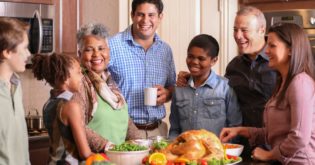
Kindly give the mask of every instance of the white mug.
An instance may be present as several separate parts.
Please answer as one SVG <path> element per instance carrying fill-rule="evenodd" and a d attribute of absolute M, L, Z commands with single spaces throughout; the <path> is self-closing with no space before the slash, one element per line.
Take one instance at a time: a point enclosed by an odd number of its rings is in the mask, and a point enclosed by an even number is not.
<path fill-rule="evenodd" d="M 144 91 L 144 104 L 148 106 L 156 106 L 157 100 L 157 88 L 151 87 L 147 88 L 145 88 Z"/>

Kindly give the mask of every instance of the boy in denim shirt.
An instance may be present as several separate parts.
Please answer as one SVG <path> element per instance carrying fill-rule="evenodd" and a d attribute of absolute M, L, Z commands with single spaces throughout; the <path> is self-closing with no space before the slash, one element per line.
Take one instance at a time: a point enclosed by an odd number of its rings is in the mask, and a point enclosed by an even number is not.
<path fill-rule="evenodd" d="M 216 74 L 211 68 L 216 63 L 218 58 L 219 46 L 217 41 L 211 36 L 205 34 L 201 34 L 192 39 L 188 47 L 186 61 L 187 66 L 190 72 L 190 77 L 188 81 L 188 86 L 184 87 L 176 87 L 173 95 L 171 108 L 170 121 L 171 127 L 169 133 L 169 138 L 176 138 L 179 134 L 188 130 L 199 129 L 205 129 L 214 133 L 218 136 L 223 127 L 228 127 L 237 126 L 242 124 L 242 117 L 237 100 L 237 97 L 232 88 L 228 85 L 228 81 L 227 79 Z"/>

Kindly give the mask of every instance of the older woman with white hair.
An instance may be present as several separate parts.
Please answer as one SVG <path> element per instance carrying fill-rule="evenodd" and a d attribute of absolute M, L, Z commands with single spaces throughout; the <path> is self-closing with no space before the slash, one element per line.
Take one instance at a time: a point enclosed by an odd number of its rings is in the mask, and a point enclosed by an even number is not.
<path fill-rule="evenodd" d="M 105 148 L 111 144 L 121 144 L 127 139 L 131 139 L 138 138 L 136 133 L 138 130 L 128 115 L 128 108 L 124 98 L 120 92 L 107 69 L 110 58 L 108 43 L 107 39 L 108 37 L 108 31 L 104 25 L 100 24 L 87 24 L 80 28 L 77 34 L 77 40 L 79 48 L 79 58 L 83 69 L 84 79 L 81 91 L 76 95 L 76 99 L 80 100 L 82 109 L 85 115 L 86 133 L 89 144 L 92 150 L 96 152 L 101 152 Z"/>

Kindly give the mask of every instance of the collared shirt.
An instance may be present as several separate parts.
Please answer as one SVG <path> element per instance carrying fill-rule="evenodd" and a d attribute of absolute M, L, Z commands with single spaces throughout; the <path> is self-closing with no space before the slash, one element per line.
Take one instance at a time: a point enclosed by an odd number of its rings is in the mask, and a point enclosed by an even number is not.
<path fill-rule="evenodd" d="M 243 125 L 245 126 L 262 127 L 263 125 L 262 118 L 263 120 L 263 114 L 264 106 L 271 96 L 275 87 L 277 74 L 272 69 L 268 67 L 268 62 L 269 60 L 263 50 L 258 55 L 255 60 L 251 60 L 248 55 L 240 55 L 236 57 L 227 65 L 225 77 L 229 78 L 229 84 L 234 90 L 237 96 L 239 101 L 240 107 L 243 117 Z"/>
<path fill-rule="evenodd" d="M 152 87 L 156 85 L 160 85 L 166 87 L 174 86 L 176 81 L 175 65 L 174 64 L 172 53 L 170 46 L 164 42 L 155 34 L 153 43 L 150 48 L 145 51 L 142 46 L 135 42 L 131 33 L 131 25 L 124 32 L 119 33 L 109 40 L 110 52 L 111 58 L 109 66 L 109 70 L 111 73 L 113 78 L 116 82 L 121 90 L 128 104 L 128 111 L 131 118 L 137 123 L 143 124 L 155 121 L 164 118 L 166 114 L 164 105 L 158 106 L 144 106 L 144 89 L 147 87 Z"/>
<path fill-rule="evenodd" d="M 214 71 L 212 71 L 205 83 L 199 87 L 195 88 L 191 77 L 189 81 L 189 86 L 185 87 L 176 87 L 175 90 L 172 101 L 170 119 L 171 128 L 170 129 L 169 136 L 172 138 L 177 136 L 181 133 L 188 130 L 197 129 L 205 129 L 213 132 L 218 136 L 223 127 L 237 126 L 242 124 L 242 117 L 241 113 L 239 109 L 237 98 L 232 88 L 228 85 L 228 81 L 226 78 L 216 75 Z"/>
<path fill-rule="evenodd" d="M 27 129 L 25 119 L 25 112 L 23 107 L 22 98 L 22 94 L 21 83 L 18 76 L 15 74 L 13 74 L 10 81 L 11 85 L 11 92 L 9 89 L 6 82 L 0 79 L 0 125 L 0 164 L 7 165 L 26 165 L 30 164 L 29 159 L 28 140 Z"/>

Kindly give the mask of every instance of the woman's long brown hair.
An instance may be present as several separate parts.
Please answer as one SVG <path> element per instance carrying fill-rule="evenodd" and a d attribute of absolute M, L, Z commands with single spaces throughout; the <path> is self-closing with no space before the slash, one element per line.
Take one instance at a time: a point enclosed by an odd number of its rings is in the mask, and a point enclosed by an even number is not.
<path fill-rule="evenodd" d="M 291 23 L 280 23 L 282 24 L 277 24 L 273 26 L 269 29 L 268 33 L 275 33 L 287 46 L 287 47 L 291 49 L 291 55 L 288 74 L 286 80 L 279 78 L 276 89 L 273 95 L 278 95 L 276 100 L 276 104 L 278 107 L 280 103 L 284 98 L 289 85 L 295 76 L 300 73 L 304 72 L 315 80 L 314 69 L 314 58 L 312 54 L 310 43 L 306 34 L 302 28 L 295 24 Z M 285 81 L 282 89 L 280 90 L 281 85 L 283 80 Z"/>

